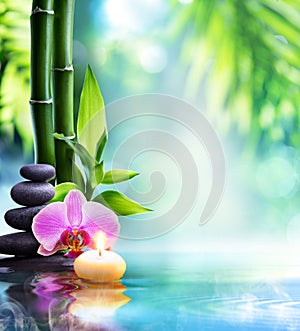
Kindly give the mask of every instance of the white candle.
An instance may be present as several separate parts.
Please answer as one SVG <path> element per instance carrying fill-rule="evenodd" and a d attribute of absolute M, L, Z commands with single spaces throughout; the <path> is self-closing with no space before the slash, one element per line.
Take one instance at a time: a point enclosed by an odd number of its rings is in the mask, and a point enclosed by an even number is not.
<path fill-rule="evenodd" d="M 104 234 L 100 234 L 98 238 L 98 250 L 93 250 L 87 251 L 81 254 L 74 262 L 74 268 L 75 272 L 79 278 L 100 282 L 108 282 L 120 279 L 123 275 L 126 269 L 126 264 L 124 260 L 121 256 L 114 252 L 103 249 L 104 245 Z"/>

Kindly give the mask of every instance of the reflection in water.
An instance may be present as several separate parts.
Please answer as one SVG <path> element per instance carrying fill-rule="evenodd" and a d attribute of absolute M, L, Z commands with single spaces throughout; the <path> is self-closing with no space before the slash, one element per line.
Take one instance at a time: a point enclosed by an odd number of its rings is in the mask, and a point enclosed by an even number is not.
<path fill-rule="evenodd" d="M 115 282 L 100 284 L 83 282 L 79 281 L 85 287 L 79 291 L 75 291 L 70 294 L 75 300 L 69 305 L 68 311 L 73 315 L 77 317 L 82 320 L 92 320 L 96 322 L 100 322 L 104 320 L 108 319 L 113 316 L 116 310 L 125 305 L 132 299 L 122 293 L 127 289 L 123 284 Z"/>
<path fill-rule="evenodd" d="M 88 283 L 78 279 L 74 272 L 67 271 L 63 272 L 39 273 L 25 280 L 23 284 L 12 284 L 6 291 L 7 301 L 0 305 L 0 330 L 15 331 L 30 331 L 49 330 L 53 331 L 84 330 L 97 330 L 110 331 L 114 330 L 118 331 L 122 329 L 114 326 L 113 317 L 115 311 L 129 302 L 131 299 L 122 293 L 127 289 L 122 283 L 114 282 L 102 284 Z"/>
<path fill-rule="evenodd" d="M 200 330 L 233 331 L 300 331 L 300 267 L 291 268 L 257 267 L 232 268 L 210 265 L 206 262 L 202 265 L 196 256 L 188 260 L 186 256 L 182 259 L 177 255 L 174 263 L 165 259 L 160 265 L 155 265 L 151 258 L 131 260 L 127 258 L 128 270 L 121 284 L 117 282 L 102 284 L 86 282 L 77 278 L 73 271 L 31 273 L 27 272 L 11 273 L 0 276 L 0 307 L 0 330 L 17 331 L 124 331 L 156 330 L 169 331 L 181 330 L 188 331 Z"/>
<path fill-rule="evenodd" d="M 34 292 L 38 294 L 41 302 L 45 304 L 48 308 L 49 316 L 49 324 L 50 330 L 80 330 L 84 329 L 93 330 L 93 328 L 107 330 L 118 330 L 113 325 L 113 316 L 116 310 L 130 301 L 130 298 L 123 294 L 127 287 L 117 282 L 103 283 L 105 284 L 86 282 L 80 279 L 72 272 L 56 274 L 56 273 L 40 274 L 33 284 L 35 287 Z M 57 297 L 58 293 L 62 296 Z"/>
<path fill-rule="evenodd" d="M 0 330 L 15 331 L 24 331 L 22 330 L 31 331 L 39 331 L 39 329 L 34 318 L 29 316 L 28 315 L 25 309 L 22 305 L 17 302 L 9 301 L 11 302 L 6 302 L 0 305 Z"/>

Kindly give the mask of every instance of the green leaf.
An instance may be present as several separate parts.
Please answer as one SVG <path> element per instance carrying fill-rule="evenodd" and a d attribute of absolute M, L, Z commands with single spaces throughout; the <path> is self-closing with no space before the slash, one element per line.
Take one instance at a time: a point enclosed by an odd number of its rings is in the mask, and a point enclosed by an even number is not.
<path fill-rule="evenodd" d="M 85 194 L 88 200 L 92 197 L 94 189 L 95 189 L 103 177 L 103 161 L 99 165 L 96 161 L 90 154 L 84 146 L 79 143 L 74 142 L 66 137 L 62 134 L 55 133 L 54 136 L 57 139 L 64 140 L 74 151 L 79 157 L 83 166 L 86 178 L 85 185 Z"/>
<path fill-rule="evenodd" d="M 85 148 L 84 146 L 78 143 L 75 143 L 74 148 L 75 153 L 79 156 L 80 159 L 85 170 L 86 175 L 89 181 L 91 174 L 93 170 L 95 165 L 95 161 L 89 153 Z"/>
<path fill-rule="evenodd" d="M 96 159 L 99 163 L 105 146 L 107 141 L 107 132 L 105 131 L 100 138 L 97 144 L 96 151 Z"/>
<path fill-rule="evenodd" d="M 62 134 L 54 133 L 54 137 L 61 140 L 65 141 L 74 151 L 79 157 L 84 168 L 87 180 L 88 181 L 90 181 L 96 162 L 84 146 L 69 139 Z"/>
<path fill-rule="evenodd" d="M 79 143 L 83 145 L 91 155 L 95 157 L 102 153 L 105 143 L 104 136 L 105 138 L 107 134 L 105 112 L 104 103 L 102 95 L 95 76 L 90 66 L 88 66 L 80 99 L 80 103 L 77 126 L 77 134 Z"/>
<path fill-rule="evenodd" d="M 86 191 L 85 190 L 85 181 L 82 173 L 78 166 L 77 166 L 75 162 L 73 162 L 72 171 L 72 178 L 73 182 L 77 185 L 82 192 Z"/>
<path fill-rule="evenodd" d="M 144 207 L 133 200 L 130 199 L 126 196 L 119 192 L 111 190 L 107 191 L 105 191 L 100 194 L 94 198 L 92 200 L 100 203 L 106 206 L 112 210 L 118 215 L 122 216 L 126 216 L 148 212 L 153 210 Z"/>
<path fill-rule="evenodd" d="M 102 184 L 112 184 L 121 182 L 129 180 L 138 175 L 140 174 L 138 173 L 130 170 L 116 169 L 112 169 L 114 170 L 107 171 L 104 175 L 103 179 L 102 180 Z"/>
<path fill-rule="evenodd" d="M 102 160 L 102 162 L 96 165 L 94 169 L 95 173 L 95 177 L 97 185 L 101 183 L 104 175 L 104 163 Z"/>
<path fill-rule="evenodd" d="M 60 201 L 64 201 L 65 196 L 72 190 L 75 189 L 79 189 L 77 185 L 71 182 L 64 182 L 66 183 L 62 183 L 56 186 L 55 187 L 55 194 L 53 198 L 47 203 L 50 203 Z"/>

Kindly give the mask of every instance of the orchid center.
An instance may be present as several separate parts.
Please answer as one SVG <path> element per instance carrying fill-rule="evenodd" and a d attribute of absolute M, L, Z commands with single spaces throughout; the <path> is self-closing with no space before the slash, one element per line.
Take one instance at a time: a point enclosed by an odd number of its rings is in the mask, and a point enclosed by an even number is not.
<path fill-rule="evenodd" d="M 61 236 L 61 242 L 65 245 L 69 247 L 73 252 L 77 252 L 81 251 L 82 248 L 90 243 L 90 237 L 88 233 L 84 230 L 76 228 L 72 228 L 74 229 L 68 229 L 63 232 Z"/>

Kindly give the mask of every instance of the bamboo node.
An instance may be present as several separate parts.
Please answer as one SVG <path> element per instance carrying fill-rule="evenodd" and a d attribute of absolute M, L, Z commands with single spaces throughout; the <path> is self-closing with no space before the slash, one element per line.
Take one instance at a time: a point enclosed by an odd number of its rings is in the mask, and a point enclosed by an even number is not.
<path fill-rule="evenodd" d="M 30 99 L 29 102 L 31 104 L 52 104 L 53 101 L 51 97 L 50 99 L 46 100 L 36 100 Z"/>
<path fill-rule="evenodd" d="M 75 133 L 74 135 L 66 136 L 65 137 L 70 140 L 72 140 L 76 138 L 76 137 Z"/>
<path fill-rule="evenodd" d="M 54 10 L 49 10 L 41 9 L 41 8 L 37 6 L 32 12 L 31 15 L 32 16 L 39 13 L 45 13 L 50 15 L 54 15 Z"/>
<path fill-rule="evenodd" d="M 76 136 L 75 134 L 66 136 L 64 134 L 64 138 L 65 138 L 69 140 L 73 140 L 77 137 Z M 59 137 L 58 139 L 60 140 Z"/>
<path fill-rule="evenodd" d="M 58 71 L 62 72 L 67 71 L 74 71 L 73 65 L 71 64 L 68 65 L 63 68 L 52 68 L 52 71 Z"/>

